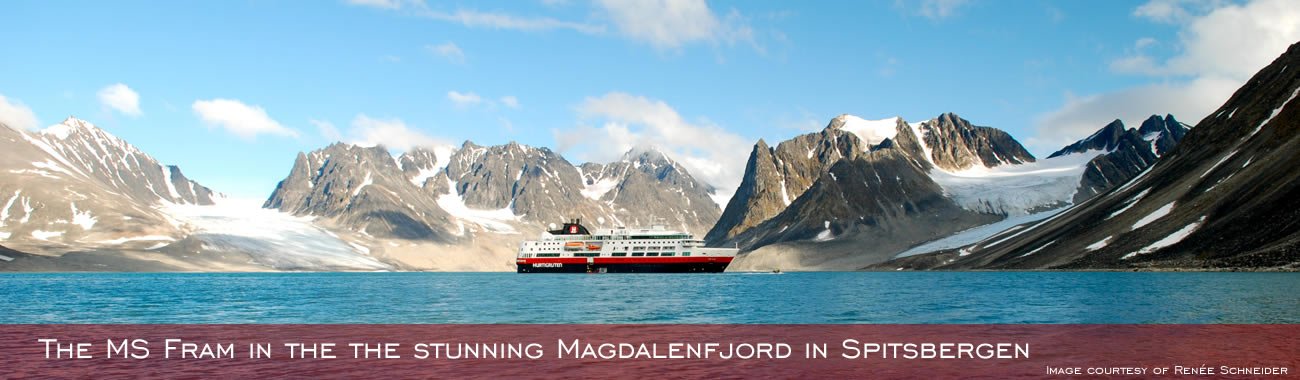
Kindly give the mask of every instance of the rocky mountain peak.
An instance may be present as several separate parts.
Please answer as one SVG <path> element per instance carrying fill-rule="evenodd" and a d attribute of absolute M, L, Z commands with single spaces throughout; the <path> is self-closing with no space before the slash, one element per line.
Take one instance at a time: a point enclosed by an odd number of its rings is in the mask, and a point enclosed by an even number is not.
<path fill-rule="evenodd" d="M 993 243 L 963 246 L 962 256 L 936 262 L 949 268 L 1059 268 L 1068 269 L 1093 268 L 1263 268 L 1294 269 L 1299 262 L 1297 232 L 1300 226 L 1300 171 L 1294 170 L 1300 139 L 1300 73 L 1300 43 L 1294 45 L 1238 88 L 1225 103 L 1185 133 L 1179 144 L 1134 178 L 1087 201 Z M 1146 134 L 1177 134 L 1183 125 L 1166 114 L 1166 118 L 1147 118 Z M 1160 141 L 1147 139 L 1137 144 L 1149 146 Z M 1126 151 L 1121 148 L 1101 158 Z"/>
<path fill-rule="evenodd" d="M 899 130 L 898 126 L 901 121 L 900 117 L 895 117 L 877 120 L 869 120 L 848 114 L 842 114 L 830 120 L 822 135 L 833 138 L 838 137 L 837 131 L 851 133 L 859 140 L 862 150 L 869 150 L 885 141 L 896 137 Z"/>
<path fill-rule="evenodd" d="M 650 145 L 633 147 L 622 156 L 621 161 L 632 163 L 635 167 L 645 166 L 649 166 L 654 169 L 662 167 L 677 167 L 677 163 L 666 154 L 654 146 Z"/>
<path fill-rule="evenodd" d="M 920 123 L 917 129 L 922 147 L 929 152 L 929 159 L 936 166 L 942 169 L 955 171 L 967 169 L 978 164 L 989 168 L 1005 164 L 1021 164 L 1035 161 L 1034 157 L 1016 140 L 1004 131 L 994 128 L 975 125 L 953 113 L 949 112 L 940 115 L 934 119 Z"/>
<path fill-rule="evenodd" d="M 1145 140 L 1150 142 L 1157 156 L 1163 155 L 1170 151 L 1189 131 L 1191 127 L 1176 120 L 1173 115 L 1167 114 L 1164 118 L 1154 115 L 1145 120 L 1137 130 L 1137 133 Z"/>
<path fill-rule="evenodd" d="M 5 209 L 0 210 L 0 238 L 63 244 L 81 244 L 90 242 L 93 235 L 110 241 L 124 234 L 169 235 L 178 232 L 158 208 L 171 204 L 211 205 L 219 195 L 187 178 L 177 166 L 162 164 L 136 147 L 85 120 L 69 117 L 60 123 L 36 132 L 10 129 L 0 131 L 0 194 L 6 194 Z"/>
<path fill-rule="evenodd" d="M 1082 153 L 1092 150 L 1097 150 L 1110 152 L 1115 150 L 1127 130 L 1123 122 L 1119 119 L 1115 119 L 1089 136 L 1063 148 L 1051 154 L 1048 158 L 1052 158 L 1075 153 Z M 1159 116 L 1151 116 L 1159 121 Z"/>

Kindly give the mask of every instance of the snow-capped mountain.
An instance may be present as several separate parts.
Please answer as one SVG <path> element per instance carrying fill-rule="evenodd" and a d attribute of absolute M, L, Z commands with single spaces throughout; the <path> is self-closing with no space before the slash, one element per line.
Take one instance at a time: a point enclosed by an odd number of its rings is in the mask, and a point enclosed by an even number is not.
<path fill-rule="evenodd" d="M 263 206 L 311 218 L 372 254 L 412 268 L 429 269 L 428 252 L 418 253 L 412 248 L 434 243 L 441 250 L 470 249 L 492 252 L 493 266 L 511 262 L 516 244 L 554 224 L 578 217 L 591 227 L 648 225 L 657 222 L 688 231 L 702 231 L 715 222 L 720 211 L 709 197 L 713 189 L 693 179 L 683 167 L 654 148 L 633 149 L 617 162 L 574 165 L 548 148 L 513 143 L 484 147 L 468 141 L 458 147 L 415 148 L 394 159 L 383 146 L 366 148 L 340 143 L 314 152 L 300 154 L 286 179 L 281 182 Z"/>
<path fill-rule="evenodd" d="M 835 163 L 844 158 L 853 158 L 869 150 L 870 139 L 883 140 L 872 131 L 878 131 L 887 138 L 892 135 L 886 121 L 872 123 L 851 115 L 842 115 L 832 120 L 828 126 L 820 132 L 802 135 L 780 143 L 774 149 L 761 139 L 755 145 L 748 159 L 741 183 L 723 211 L 718 221 L 706 236 L 706 240 L 718 244 L 724 244 L 744 232 L 773 217 L 790 205 Z"/>
<path fill-rule="evenodd" d="M 1019 225 L 962 248 L 959 254 L 951 252 L 910 257 L 886 263 L 881 267 L 922 268 L 1145 268 L 1149 267 L 1246 268 L 1288 267 L 1294 269 L 1300 258 L 1300 174 L 1294 166 L 1300 159 L 1300 76 L 1300 42 L 1256 74 L 1221 107 L 1189 130 L 1174 149 L 1159 149 L 1160 139 L 1147 139 L 1163 155 L 1156 164 L 1120 186 L 1040 222 Z M 1171 117 L 1161 121 L 1167 127 L 1174 123 Z M 1159 132 L 1177 133 L 1174 127 Z"/>
<path fill-rule="evenodd" d="M 448 242 L 455 240 L 455 236 L 442 227 L 450 223 L 449 215 L 435 205 L 434 198 L 422 193 L 420 188 L 415 186 L 387 150 L 381 147 L 364 148 L 337 142 L 323 149 L 298 155 L 288 176 L 278 184 L 263 206 L 297 215 L 309 215 L 327 219 L 329 223 L 351 227 L 359 233 L 374 236 L 407 239 L 419 239 Z M 404 157 L 400 160 L 414 161 L 415 155 L 434 154 L 422 151 L 411 151 L 412 157 Z"/>
<path fill-rule="evenodd" d="M 164 166 L 138 148 L 82 119 L 71 118 L 36 133 L 0 126 L 0 222 L 0 243 L 13 250 L 0 257 L 0 271 L 84 270 L 89 271 L 179 271 L 354 270 L 392 269 L 339 238 L 313 224 L 312 220 L 239 204 L 185 177 L 177 166 Z"/>
<path fill-rule="evenodd" d="M 948 171 L 958 171 L 980 166 L 991 168 L 1003 165 L 1013 165 L 1034 162 L 1035 158 L 1017 141 L 1005 132 L 995 128 L 976 126 L 952 113 L 945 113 L 934 119 L 919 123 L 914 131 L 915 135 L 921 137 L 921 144 L 926 156 L 935 167 Z"/>
<path fill-rule="evenodd" d="M 84 120 L 70 117 L 61 123 L 36 132 L 0 127 L 0 190 L 0 239 L 13 248 L 35 248 L 57 252 L 100 247 L 145 247 L 179 239 L 184 233 L 160 207 L 167 204 L 189 204 L 210 205 L 218 195 L 184 176 L 178 167 L 164 165 L 132 145 Z"/>
<path fill-rule="evenodd" d="M 695 180 L 686 169 L 663 153 L 651 147 L 633 148 L 624 155 L 621 160 L 605 164 L 585 163 L 578 167 L 582 182 L 581 195 L 609 208 L 613 224 L 628 226 L 647 226 L 658 223 L 667 225 L 697 234 L 704 234 L 717 220 L 721 211 L 711 197 L 715 190 L 711 186 Z"/>
<path fill-rule="evenodd" d="M 848 115 L 838 116 L 822 132 L 800 136 L 769 149 L 761 140 L 752 153 L 741 186 L 708 238 L 715 244 L 736 244 L 750 251 L 733 265 L 738 269 L 853 269 L 892 258 L 896 254 L 974 229 L 994 233 L 980 227 L 1008 220 L 1037 220 L 1088 196 L 1076 195 L 1085 184 L 1100 190 L 1104 184 L 1085 181 L 1088 170 L 1107 167 L 1097 160 L 1114 160 L 1139 148 L 1107 145 L 1096 134 L 1089 139 L 1103 142 L 1092 150 L 1090 140 L 1074 144 L 1083 149 L 1067 150 L 1046 160 L 1037 160 L 1011 136 L 994 128 L 977 126 L 949 112 L 930 120 L 910 124 L 898 118 L 870 121 Z M 1176 135 L 1177 131 L 1151 131 L 1151 143 L 1138 137 L 1150 156 L 1163 135 Z M 1137 173 L 1109 173 L 1115 178 L 1128 178 Z M 1135 163 L 1146 168 L 1154 159 Z"/>

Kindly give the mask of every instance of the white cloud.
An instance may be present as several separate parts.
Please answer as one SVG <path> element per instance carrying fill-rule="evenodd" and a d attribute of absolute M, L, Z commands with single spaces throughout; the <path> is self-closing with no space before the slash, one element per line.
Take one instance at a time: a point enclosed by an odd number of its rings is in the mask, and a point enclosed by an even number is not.
<path fill-rule="evenodd" d="M 99 90 L 97 94 L 99 101 L 103 107 L 110 108 L 129 116 L 138 116 L 142 114 L 139 104 L 139 94 L 124 84 L 120 83 L 116 83 L 105 87 Z"/>
<path fill-rule="evenodd" d="M 604 35 L 611 28 L 630 40 L 648 43 L 657 49 L 674 50 L 693 43 L 729 44 L 747 43 L 760 52 L 765 51 L 756 40 L 754 29 L 750 26 L 747 18 L 734 9 L 722 16 L 714 12 L 704 0 L 596 0 L 592 5 L 590 21 L 571 21 L 542 16 L 519 15 L 500 12 L 490 12 L 471 9 L 459 9 L 452 11 L 432 9 L 424 1 L 410 0 L 349 0 L 349 4 L 402 12 L 411 15 L 476 28 L 527 31 L 569 30 L 590 35 Z M 560 2 L 543 2 L 553 9 Z"/>
<path fill-rule="evenodd" d="M 724 18 L 719 18 L 703 0 L 651 0 L 633 1 L 611 0 L 597 0 L 596 4 L 609 18 L 621 34 L 633 40 L 645 42 L 659 49 L 678 49 L 685 45 L 696 42 L 725 43 L 747 42 L 759 49 L 754 39 L 754 31 L 737 11 L 733 11 Z"/>
<path fill-rule="evenodd" d="M 504 96 L 500 98 L 500 102 L 506 106 L 510 108 L 518 108 L 519 104 L 518 99 L 514 96 Z"/>
<path fill-rule="evenodd" d="M 1181 121 L 1190 124 L 1195 124 L 1204 116 L 1221 105 L 1241 85 L 1241 81 L 1205 76 L 1186 83 L 1162 83 L 1135 87 L 1108 93 L 1079 97 L 1068 96 L 1066 102 L 1061 108 L 1041 116 L 1037 119 L 1038 135 L 1025 140 L 1026 145 L 1037 153 L 1054 151 L 1096 131 L 1114 119 L 1121 119 L 1127 127 L 1136 127 L 1145 119 L 1153 114 L 1172 114 Z"/>
<path fill-rule="evenodd" d="M 452 12 L 435 11 L 427 9 L 419 9 L 416 14 L 425 17 L 442 21 L 458 23 L 468 27 L 530 31 L 565 29 L 588 34 L 599 34 L 605 31 L 604 26 L 559 20 L 547 17 L 532 17 L 518 16 L 504 13 L 484 12 L 463 9 Z"/>
<path fill-rule="evenodd" d="M 900 8 L 905 8 L 910 4 L 916 4 L 917 8 L 916 13 L 922 16 L 936 21 L 946 19 L 956 15 L 958 10 L 962 7 L 968 4 L 969 0 L 923 0 L 918 3 L 909 3 L 901 0 L 897 0 L 895 4 Z"/>
<path fill-rule="evenodd" d="M 1226 4 L 1227 0 L 1151 0 L 1134 10 L 1133 15 L 1164 23 L 1181 23 L 1193 18 L 1196 14 L 1203 14 Z"/>
<path fill-rule="evenodd" d="M 15 99 L 6 98 L 4 95 L 0 95 L 0 123 L 16 130 L 30 130 L 38 127 L 38 121 L 33 111 L 28 107 L 19 101 Z"/>
<path fill-rule="evenodd" d="M 251 140 L 260 134 L 267 134 L 297 137 L 298 133 L 291 129 L 285 127 L 270 117 L 262 107 L 254 105 L 247 105 L 238 100 L 217 98 L 209 100 L 197 100 L 192 105 L 192 109 L 205 123 L 222 128 L 242 138 Z"/>
<path fill-rule="evenodd" d="M 482 97 L 475 93 L 471 92 L 462 93 L 457 91 L 450 91 L 447 93 L 447 97 L 455 106 L 463 108 L 473 106 L 483 103 Z"/>
<path fill-rule="evenodd" d="M 528 17 L 496 12 L 484 12 L 473 10 L 462 9 L 452 12 L 431 9 L 423 0 L 346 0 L 350 5 L 361 6 L 393 11 L 405 11 L 413 15 L 441 21 L 457 23 L 467 27 L 532 31 L 566 29 L 588 34 L 598 34 L 604 32 L 604 26 L 559 20 L 547 17 Z"/>
<path fill-rule="evenodd" d="M 1138 7 L 1133 15 L 1160 22 L 1171 22 L 1179 25 L 1178 40 L 1172 50 L 1178 53 L 1164 60 L 1150 56 L 1143 49 L 1156 44 L 1169 44 L 1146 38 L 1137 39 L 1129 55 L 1110 61 L 1110 68 L 1117 73 L 1151 76 L 1155 83 L 1069 99 L 1058 109 L 1042 115 L 1037 122 L 1038 136 L 1028 140 L 1045 149 L 1055 149 L 1048 144 L 1068 143 L 1089 134 L 1115 118 L 1121 118 L 1128 124 L 1151 114 L 1171 113 L 1184 122 L 1194 124 L 1218 107 L 1251 76 L 1278 56 L 1291 44 L 1300 39 L 1300 9 L 1292 0 L 1258 0 L 1243 4 L 1224 4 L 1216 1 L 1200 2 L 1155 0 Z"/>
<path fill-rule="evenodd" d="M 1187 17 L 1180 30 L 1178 44 L 1180 53 L 1164 62 L 1150 61 L 1151 66 L 1144 71 L 1169 75 L 1195 76 L 1208 75 L 1220 75 L 1244 80 L 1282 53 L 1286 47 L 1300 39 L 1300 9 L 1292 0 L 1257 0 L 1243 5 L 1231 4 L 1212 9 L 1203 15 Z"/>
<path fill-rule="evenodd" d="M 337 128 L 331 122 L 312 119 L 308 122 L 315 126 L 316 126 L 321 136 L 330 141 L 343 141 L 343 137 Z"/>
<path fill-rule="evenodd" d="M 1155 59 L 1145 53 L 1145 49 L 1159 43 L 1156 39 L 1149 37 L 1143 37 L 1135 41 L 1130 55 L 1111 61 L 1110 68 L 1113 72 L 1149 75 L 1163 75 L 1162 71 L 1156 68 Z"/>
<path fill-rule="evenodd" d="M 459 46 L 452 42 L 447 42 L 439 45 L 427 45 L 426 49 L 443 58 L 453 63 L 460 64 L 465 64 L 465 56 L 463 51 Z"/>
<path fill-rule="evenodd" d="M 739 184 L 743 173 L 747 153 L 752 147 L 752 141 L 705 122 L 689 122 L 665 102 L 623 93 L 610 93 L 600 97 L 586 99 L 576 109 L 581 120 L 604 123 L 599 127 L 584 126 L 566 130 L 555 130 L 554 135 L 560 152 L 572 151 L 580 161 L 607 162 L 617 160 L 630 149 L 649 145 L 657 147 L 685 166 L 694 177 L 717 188 L 718 192 L 729 197 Z"/>
<path fill-rule="evenodd" d="M 405 151 L 415 147 L 441 145 L 439 140 L 428 136 L 407 126 L 405 122 L 397 118 L 381 119 L 373 118 L 364 114 L 358 114 L 351 123 L 349 142 L 363 146 L 383 145 L 387 148 Z"/>
<path fill-rule="evenodd" d="M 346 0 L 346 3 L 357 6 L 362 6 L 382 9 L 393 10 L 401 9 L 405 4 L 409 3 L 408 1 L 398 0 Z"/>

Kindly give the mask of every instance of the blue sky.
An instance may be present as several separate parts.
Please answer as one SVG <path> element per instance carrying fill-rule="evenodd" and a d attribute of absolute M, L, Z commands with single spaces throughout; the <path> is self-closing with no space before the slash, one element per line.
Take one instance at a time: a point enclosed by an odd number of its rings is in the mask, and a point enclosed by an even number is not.
<path fill-rule="evenodd" d="M 362 0 L 331 2 L 273 1 L 12 1 L 0 3 L 0 35 L 7 36 L 0 71 L 0 122 L 35 130 L 74 115 L 93 122 L 167 163 L 180 165 L 191 178 L 235 197 L 264 198 L 288 171 L 297 152 L 318 149 L 335 140 L 391 146 L 396 153 L 413 145 L 518 142 L 560 150 L 571 162 L 610 161 L 633 145 L 650 143 L 668 151 L 701 178 L 729 192 L 736 185 L 751 145 L 760 138 L 774 142 L 823 127 L 830 118 L 845 112 L 872 119 L 900 116 L 918 122 L 947 111 L 1012 133 L 1040 157 L 1118 117 L 1133 123 L 1152 113 L 1172 113 L 1193 124 L 1223 102 L 1240 83 L 1299 39 L 1297 8 L 1285 1 L 1014 2 L 968 0 L 878 1 L 577 1 L 426 2 L 406 0 Z"/>

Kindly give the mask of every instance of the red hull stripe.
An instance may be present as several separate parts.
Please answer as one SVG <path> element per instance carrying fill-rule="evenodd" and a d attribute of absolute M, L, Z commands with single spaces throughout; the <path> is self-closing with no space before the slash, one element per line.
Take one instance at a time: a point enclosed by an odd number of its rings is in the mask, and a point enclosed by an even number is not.
<path fill-rule="evenodd" d="M 593 264 L 676 264 L 699 263 L 730 263 L 733 257 L 594 257 Z M 517 258 L 517 264 L 553 263 L 570 264 L 586 264 L 588 258 L 582 257 L 574 258 Z"/>

